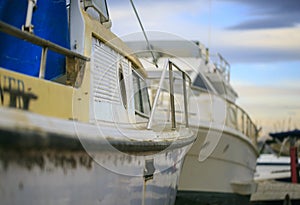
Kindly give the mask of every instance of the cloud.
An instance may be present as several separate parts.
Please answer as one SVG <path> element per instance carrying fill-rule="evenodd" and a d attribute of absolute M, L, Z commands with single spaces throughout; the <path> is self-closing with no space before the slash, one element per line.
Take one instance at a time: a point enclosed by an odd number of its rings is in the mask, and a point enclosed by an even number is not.
<path fill-rule="evenodd" d="M 137 9 L 146 31 L 158 31 L 176 34 L 186 39 L 197 40 L 204 44 L 211 49 L 212 53 L 219 52 L 232 63 L 241 62 L 269 62 L 299 60 L 300 52 L 300 27 L 286 28 L 276 28 L 279 24 L 275 14 L 280 17 L 284 15 L 294 16 L 300 14 L 300 12 L 293 12 L 297 9 L 291 2 L 295 4 L 300 4 L 300 1 L 288 1 L 272 2 L 265 0 L 258 0 L 244 1 L 233 0 L 213 1 L 213 4 L 203 0 L 199 1 L 195 0 L 174 2 L 169 0 L 157 1 L 135 1 Z M 210 15 L 216 15 L 217 20 L 226 19 L 229 14 L 224 11 L 224 3 L 228 2 L 225 7 L 233 7 L 242 11 L 241 4 L 251 8 L 250 16 L 256 16 L 263 17 L 264 12 L 268 16 L 273 16 L 270 20 L 269 26 L 273 23 L 272 29 L 267 29 L 266 23 L 261 23 L 261 29 L 257 30 L 225 30 L 215 27 L 216 26 L 209 18 Z M 112 30 L 121 37 L 128 34 L 141 31 L 136 18 L 129 2 L 125 3 L 120 1 L 118 4 L 114 2 L 110 9 L 113 25 Z M 240 12 L 237 12 L 236 17 L 230 20 L 236 22 L 236 18 L 239 19 Z M 210 9 L 215 9 L 222 12 L 214 12 L 210 13 Z M 255 21 L 251 27 L 258 27 Z M 287 21 L 286 26 L 288 22 L 292 23 L 292 21 Z M 286 12 L 291 9 L 290 13 Z M 277 14 L 280 10 L 280 15 Z M 223 2 L 223 4 L 218 3 Z"/>
<path fill-rule="evenodd" d="M 146 30 L 156 30 L 153 28 L 160 26 L 159 29 L 163 29 L 162 24 L 169 26 L 169 25 L 174 27 L 180 25 L 177 21 L 182 19 L 183 16 L 190 15 L 197 15 L 209 12 L 209 6 L 210 2 L 206 0 L 188 0 L 188 2 L 180 0 L 133 0 L 136 9 L 144 25 Z M 117 24 L 120 20 L 124 24 L 129 25 L 133 23 L 138 23 L 133 9 L 131 4 L 129 0 L 115 0 L 108 2 L 108 6 L 109 12 L 113 22 L 117 21 Z M 130 16 L 130 22 L 128 20 Z M 187 19 L 184 20 L 187 21 Z"/>
<path fill-rule="evenodd" d="M 243 30 L 256 29 L 277 28 L 296 27 L 300 22 L 300 0 L 271 0 L 273 1 L 265 0 L 224 0 L 224 1 L 242 4 L 247 6 L 249 9 L 248 15 L 250 19 L 229 27 L 226 29 L 235 30 Z"/>
<path fill-rule="evenodd" d="M 298 93 L 300 93 L 300 86 L 296 87 L 286 86 L 267 86 L 247 85 L 243 85 L 239 84 L 241 85 L 236 85 L 237 89 L 241 91 L 242 93 L 251 98 L 257 98 L 257 100 L 270 97 L 270 96 L 273 97 L 277 98 L 279 96 L 293 96 L 296 98 L 300 100 L 300 96 L 298 96 Z M 277 102 L 279 102 L 282 100 L 291 100 L 290 98 L 288 98 L 283 99 L 277 99 L 276 103 Z M 297 102 L 298 107 L 300 108 L 299 102 Z M 262 98 L 258 98 L 256 97 L 260 96 Z"/>
<path fill-rule="evenodd" d="M 215 30 L 213 34 L 212 39 L 214 39 L 212 47 L 216 49 L 229 59 L 231 63 L 236 63 L 245 62 L 249 63 L 254 62 L 268 62 L 291 61 L 300 61 L 300 28 L 290 28 L 254 30 L 241 31 L 223 30 Z"/>

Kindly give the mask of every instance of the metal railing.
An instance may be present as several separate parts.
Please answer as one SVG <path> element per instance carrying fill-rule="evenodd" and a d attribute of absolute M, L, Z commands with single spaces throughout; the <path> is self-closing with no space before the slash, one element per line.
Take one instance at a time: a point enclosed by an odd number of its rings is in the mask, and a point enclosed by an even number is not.
<path fill-rule="evenodd" d="M 175 64 L 168 59 L 165 64 L 163 68 L 162 74 L 160 79 L 158 87 L 153 103 L 152 108 L 149 119 L 147 125 L 147 129 L 151 129 L 153 121 L 155 110 L 156 110 L 159 99 L 159 97 L 161 93 L 167 70 L 169 71 L 169 83 L 170 91 L 169 89 L 170 103 L 170 109 L 171 119 L 172 129 L 176 129 L 175 103 L 174 100 L 174 82 L 175 78 L 173 75 L 173 67 L 175 68 L 181 73 L 183 86 L 182 85 L 183 91 L 184 112 L 185 122 L 185 126 L 187 127 L 189 126 L 188 113 L 187 89 L 187 85 L 186 84 L 188 78 L 189 83 L 189 88 L 191 85 L 191 80 L 189 76 Z"/>
<path fill-rule="evenodd" d="M 221 54 L 218 53 L 214 55 L 209 56 L 211 61 L 215 66 L 218 72 L 222 75 L 225 80 L 225 81 L 230 82 L 230 65 L 226 60 Z"/>
<path fill-rule="evenodd" d="M 227 103 L 228 110 L 232 110 L 233 118 L 230 115 L 230 113 L 227 114 L 226 119 L 226 126 L 234 128 L 238 130 L 248 137 L 255 145 L 257 142 L 257 137 L 258 131 L 256 126 L 251 119 L 247 113 L 241 108 L 235 104 L 231 102 L 227 101 L 226 103 Z"/>
<path fill-rule="evenodd" d="M 234 103 L 220 96 L 217 96 L 223 99 L 226 103 L 226 108 L 227 110 L 226 114 L 225 123 L 226 126 L 234 129 L 237 130 L 242 133 L 246 136 L 251 140 L 253 144 L 257 144 L 257 139 L 258 131 L 256 126 L 253 122 L 250 117 L 246 112 L 246 111 Z M 212 95 L 216 95 L 212 93 L 210 93 L 206 90 L 202 89 L 200 89 L 197 87 L 192 87 L 193 92 L 198 92 L 203 94 Z M 209 119 L 212 121 L 215 119 Z"/>
<path fill-rule="evenodd" d="M 0 32 L 2 32 L 20 39 L 25 40 L 31 43 L 39 46 L 42 47 L 41 59 L 40 63 L 39 78 L 44 78 L 46 69 L 47 53 L 48 49 L 60 54 L 67 56 L 65 57 L 73 58 L 77 58 L 84 61 L 88 61 L 91 59 L 89 58 L 77 53 L 63 47 L 57 44 L 51 42 L 42 38 L 36 36 L 28 32 L 24 31 L 21 30 L 1 21 L 0 22 Z"/>

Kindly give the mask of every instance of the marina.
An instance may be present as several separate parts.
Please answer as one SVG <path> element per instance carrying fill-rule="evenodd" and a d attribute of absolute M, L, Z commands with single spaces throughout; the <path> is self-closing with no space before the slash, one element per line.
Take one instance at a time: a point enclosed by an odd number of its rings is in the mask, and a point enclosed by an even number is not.
<path fill-rule="evenodd" d="M 288 47 L 277 40 L 274 44 L 266 40 L 281 36 L 274 30 L 274 34 L 262 33 L 271 28 L 247 31 L 253 24 L 245 20 L 250 11 L 260 15 L 257 9 L 267 7 L 263 2 L 223 2 L 210 1 L 172 2 L 168 0 L 151 4 L 143 1 L 71 0 L 52 1 L 30 0 L 2 0 L 0 7 L 0 205 L 36 205 L 45 204 L 74 205 L 88 204 L 113 205 L 117 204 L 140 205 L 286 205 L 300 204 L 300 184 L 299 145 L 300 133 L 298 126 L 299 113 L 297 99 L 298 81 L 276 81 L 275 91 L 266 85 L 276 72 L 276 67 L 266 77 L 264 64 L 258 64 L 260 59 L 269 55 L 274 59 L 277 53 L 267 53 L 266 45 Z M 282 10 L 298 8 L 300 4 L 292 0 L 282 4 Z M 262 10 L 271 16 L 275 4 L 270 6 L 270 10 Z M 290 97 L 270 97 L 273 92 Z M 297 77 L 299 73 L 281 74 L 283 79 L 286 75 Z M 284 115 L 278 114 L 284 111 L 289 114 L 287 122 Z M 234 8 L 240 8 L 239 12 L 229 12 Z M 297 35 L 289 35 L 297 43 Z M 234 20 L 235 26 L 225 24 Z M 271 126 L 276 118 L 281 121 Z M 248 41 L 249 32 L 254 39 Z M 300 50 L 293 49 L 295 56 Z"/>

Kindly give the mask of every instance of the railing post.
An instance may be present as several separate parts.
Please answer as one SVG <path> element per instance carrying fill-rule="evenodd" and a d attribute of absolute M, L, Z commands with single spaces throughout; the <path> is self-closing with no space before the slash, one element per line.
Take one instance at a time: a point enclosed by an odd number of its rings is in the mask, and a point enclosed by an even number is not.
<path fill-rule="evenodd" d="M 48 47 L 43 47 L 42 49 L 41 60 L 40 65 L 39 78 L 45 79 L 43 78 L 45 77 L 46 65 L 47 55 Z"/>
<path fill-rule="evenodd" d="M 188 75 L 183 71 L 175 64 L 174 64 L 169 60 L 165 63 L 164 67 L 157 91 L 155 97 L 150 115 L 147 126 L 147 129 L 151 129 L 153 117 L 157 104 L 164 78 L 165 78 L 165 74 L 168 68 L 169 68 L 169 83 L 170 91 L 169 89 L 170 99 L 170 106 L 167 107 L 170 108 L 171 114 L 171 118 L 172 130 L 176 129 L 176 118 L 175 114 L 176 110 L 175 110 L 174 89 L 174 88 L 173 66 L 177 69 L 182 73 L 183 87 L 184 106 L 185 118 L 185 123 L 187 128 L 189 126 L 188 113 L 188 102 L 187 97 L 186 80 L 188 77 L 190 86 L 191 81 Z M 170 113 L 169 110 L 168 113 Z"/>
<path fill-rule="evenodd" d="M 156 94 L 154 99 L 153 104 L 150 115 L 147 125 L 147 128 L 148 130 L 151 129 L 152 123 L 154 116 L 154 112 L 155 112 L 158 101 L 158 100 L 161 90 L 167 69 L 167 68 L 169 61 L 166 62 L 168 63 L 166 63 L 162 72 L 161 78 L 159 84 Z"/>
<path fill-rule="evenodd" d="M 242 133 L 245 134 L 244 129 L 244 113 L 242 111 L 242 117 L 241 115 L 242 119 Z"/>
<path fill-rule="evenodd" d="M 247 134 L 246 134 L 249 138 L 251 135 L 251 122 L 249 117 L 247 114 Z"/>
<path fill-rule="evenodd" d="M 251 131 L 251 124 L 249 116 L 247 115 L 248 126 L 247 127 L 247 134 L 249 138 Z"/>
<path fill-rule="evenodd" d="M 234 104 L 233 103 L 235 110 L 235 117 L 236 121 L 235 128 L 238 130 L 240 130 L 239 125 L 239 120 L 238 115 L 240 111 L 236 105 Z"/>
<path fill-rule="evenodd" d="M 28 4 L 26 18 L 25 25 L 22 26 L 22 30 L 25 31 L 30 32 L 28 33 L 33 33 L 33 29 L 34 27 L 31 23 L 33 15 L 34 10 L 37 4 L 37 0 L 28 0 Z"/>
<path fill-rule="evenodd" d="M 183 71 L 182 73 L 183 85 L 183 89 L 184 105 L 185 117 L 186 127 L 190 126 L 189 125 L 188 116 L 188 108 L 187 97 L 186 82 L 186 75 Z"/>
<path fill-rule="evenodd" d="M 171 117 L 172 129 L 175 129 L 176 127 L 175 111 L 174 94 L 174 86 L 173 79 L 172 66 L 172 62 L 169 61 L 169 76 L 170 98 L 171 113 Z"/>

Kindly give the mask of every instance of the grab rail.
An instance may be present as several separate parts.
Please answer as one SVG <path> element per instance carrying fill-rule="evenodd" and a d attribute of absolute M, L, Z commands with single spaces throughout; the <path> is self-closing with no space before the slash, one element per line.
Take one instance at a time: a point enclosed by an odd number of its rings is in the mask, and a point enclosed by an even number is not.
<path fill-rule="evenodd" d="M 226 102 L 226 106 L 233 111 L 233 115 L 234 119 L 231 118 L 231 113 L 227 113 L 225 124 L 227 126 L 235 129 L 239 131 L 249 138 L 250 138 L 252 142 L 256 144 L 257 142 L 257 136 L 259 131 L 258 130 L 256 126 L 246 111 L 234 103 L 222 97 L 209 92 L 206 90 L 193 86 L 190 88 L 194 91 L 201 93 L 210 95 L 214 95 L 220 97 Z"/>
<path fill-rule="evenodd" d="M 170 99 L 171 115 L 172 129 L 176 129 L 175 105 L 174 100 L 174 82 L 175 77 L 173 77 L 173 66 L 180 72 L 182 73 L 183 90 L 184 104 L 185 122 L 185 126 L 187 127 L 189 126 L 188 113 L 187 91 L 186 87 L 186 83 L 187 79 L 189 80 L 189 87 L 191 84 L 191 80 L 189 76 L 175 64 L 168 59 L 165 64 L 163 68 L 162 74 L 160 79 L 158 88 L 154 99 L 152 108 L 149 119 L 147 125 L 147 129 L 151 129 L 154 115 L 158 102 L 159 97 L 161 92 L 167 69 L 168 71 L 169 69 L 169 83 L 170 89 L 169 93 L 170 95 Z"/>
<path fill-rule="evenodd" d="M 44 39 L 36 36 L 28 32 L 24 31 L 21 30 L 2 21 L 0 21 L 0 31 L 2 32 L 18 38 L 24 40 L 39 46 L 42 47 L 41 59 L 40 66 L 39 78 L 44 78 L 45 73 L 45 69 L 47 57 L 47 53 L 48 49 L 71 58 L 76 58 L 80 59 L 84 61 L 90 61 L 90 58 L 87 57 L 72 51 L 61 46 Z"/>

